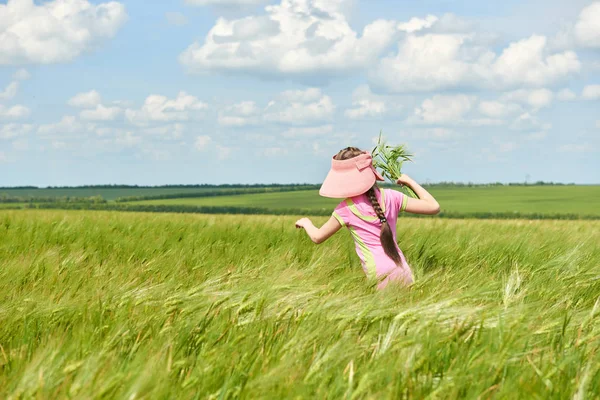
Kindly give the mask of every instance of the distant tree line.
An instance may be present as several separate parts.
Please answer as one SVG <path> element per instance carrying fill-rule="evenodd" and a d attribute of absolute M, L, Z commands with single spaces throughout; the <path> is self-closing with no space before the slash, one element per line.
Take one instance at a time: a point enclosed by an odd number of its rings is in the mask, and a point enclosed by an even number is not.
<path fill-rule="evenodd" d="M 332 214 L 330 209 L 313 210 L 289 208 L 285 209 L 275 209 L 251 207 L 225 206 L 200 206 L 178 205 L 137 205 L 117 203 L 95 203 L 91 202 L 71 203 L 48 202 L 36 204 L 31 203 L 27 204 L 26 208 L 49 209 L 94 210 L 139 212 L 172 213 L 230 214 L 259 215 L 293 215 L 328 216 Z M 477 219 L 516 219 L 539 220 L 600 220 L 600 216 L 594 215 L 562 214 L 529 213 L 513 212 L 472 212 L 464 213 L 443 211 L 435 216 L 412 215 L 409 217 L 430 218 Z"/>
<path fill-rule="evenodd" d="M 221 184 L 217 185 L 213 184 L 179 184 L 154 186 L 140 185 L 115 185 L 117 184 L 97 185 L 69 186 L 50 186 L 42 188 L 33 186 L 0 187 L 0 190 L 35 189 L 33 190 L 56 189 L 152 189 L 192 189 L 196 188 L 217 189 L 229 188 L 233 189 L 254 188 L 271 188 L 294 187 L 320 187 L 320 184 L 302 183 L 297 184 Z M 463 187 L 496 186 L 568 186 L 576 185 L 574 183 L 549 182 L 539 181 L 533 183 L 517 182 L 501 183 L 503 182 L 482 183 L 442 181 L 443 182 L 427 183 L 422 186 L 440 186 Z"/>
<path fill-rule="evenodd" d="M 166 189 L 181 188 L 185 189 L 204 188 L 255 188 L 278 187 L 311 186 L 315 186 L 315 184 L 305 183 L 279 184 L 272 183 L 270 184 L 177 184 L 152 186 L 146 185 L 120 185 L 116 184 L 96 185 L 68 186 L 50 186 L 41 188 L 36 186 L 0 187 L 0 190 L 21 189 L 35 189 L 39 190 L 50 189 L 121 189 Z"/>

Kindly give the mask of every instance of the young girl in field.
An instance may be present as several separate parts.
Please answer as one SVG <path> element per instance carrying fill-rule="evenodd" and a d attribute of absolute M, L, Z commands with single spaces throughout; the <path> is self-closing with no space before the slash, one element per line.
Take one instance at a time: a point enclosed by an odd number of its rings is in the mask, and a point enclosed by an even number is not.
<path fill-rule="evenodd" d="M 398 214 L 403 211 L 419 214 L 435 214 L 439 212 L 439 204 L 428 192 L 412 179 L 403 173 L 397 183 L 401 185 L 408 185 L 417 195 L 419 199 L 411 198 L 398 191 L 388 189 L 380 190 L 375 182 L 385 180 L 373 166 L 371 154 L 354 147 L 347 147 L 333 157 L 331 168 L 319 192 L 321 196 L 345 199 L 334 210 L 331 218 L 320 228 L 315 227 L 309 218 L 302 218 L 296 222 L 296 228 L 304 228 L 314 243 L 321 244 L 344 226 L 349 229 L 355 242 L 355 248 L 367 278 L 378 280 L 378 289 L 383 289 L 392 281 L 407 285 L 413 282 L 412 272 L 396 241 L 396 225 Z"/>

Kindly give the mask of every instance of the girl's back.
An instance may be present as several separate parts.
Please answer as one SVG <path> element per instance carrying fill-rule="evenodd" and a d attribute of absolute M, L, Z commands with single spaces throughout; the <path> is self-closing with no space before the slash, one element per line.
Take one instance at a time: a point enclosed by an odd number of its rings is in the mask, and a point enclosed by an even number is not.
<path fill-rule="evenodd" d="M 406 284 L 413 283 L 412 273 L 400 248 L 396 245 L 397 250 L 400 255 L 401 262 L 398 266 L 385 252 L 380 239 L 382 224 L 366 194 L 362 194 L 347 199 L 339 204 L 332 214 L 341 224 L 349 229 L 355 242 L 356 251 L 364 271 L 369 278 L 377 278 L 383 282 L 379 286 L 385 286 L 389 280 L 385 277 L 393 273 L 389 278 L 400 279 Z M 390 226 L 395 243 L 397 243 L 396 223 L 398 215 L 406 206 L 407 199 L 405 195 L 397 191 L 389 189 L 375 190 L 378 202 Z"/>

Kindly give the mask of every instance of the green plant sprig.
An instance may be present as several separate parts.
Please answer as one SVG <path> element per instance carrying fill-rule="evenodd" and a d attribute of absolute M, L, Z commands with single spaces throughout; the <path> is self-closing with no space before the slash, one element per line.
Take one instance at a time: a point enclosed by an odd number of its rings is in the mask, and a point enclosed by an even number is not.
<path fill-rule="evenodd" d="M 380 171 L 383 177 L 388 179 L 391 183 L 396 183 L 402 174 L 401 170 L 404 162 L 408 161 L 412 162 L 413 155 L 409 153 L 407 147 L 403 144 L 396 146 L 387 145 L 382 139 L 382 132 L 380 131 L 378 142 L 372 153 L 374 167 Z M 410 187 L 406 186 L 405 187 L 409 195 L 414 198 L 419 198 Z"/>

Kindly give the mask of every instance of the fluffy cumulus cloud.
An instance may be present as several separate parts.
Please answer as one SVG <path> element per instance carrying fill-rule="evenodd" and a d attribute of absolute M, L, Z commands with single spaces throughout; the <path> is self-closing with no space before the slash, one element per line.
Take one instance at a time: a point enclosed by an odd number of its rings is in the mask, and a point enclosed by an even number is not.
<path fill-rule="evenodd" d="M 15 81 L 14 81 L 10 83 L 9 83 L 4 90 L 0 91 L 0 101 L 4 100 L 11 99 L 16 95 L 18 91 L 19 83 Z"/>
<path fill-rule="evenodd" d="M 80 121 L 74 116 L 64 116 L 60 121 L 56 123 L 44 124 L 40 125 L 37 130 L 37 133 L 42 136 L 48 136 L 61 135 L 65 136 L 69 134 L 76 134 L 86 130 L 90 130 L 93 128 L 91 126 L 86 129 Z"/>
<path fill-rule="evenodd" d="M 94 4 L 86 0 L 59 0 L 37 3 L 32 0 L 10 0 L 5 4 L 0 6 L 0 64 L 8 65 L 32 63 L 45 64 L 71 61 L 82 53 L 103 40 L 113 37 L 126 20 L 127 16 L 124 5 L 116 1 Z"/>
<path fill-rule="evenodd" d="M 30 114 L 30 110 L 26 107 L 21 105 L 10 106 L 4 106 L 0 104 L 0 119 L 18 119 L 26 117 Z"/>
<path fill-rule="evenodd" d="M 335 106 L 332 100 L 329 96 L 323 94 L 319 88 L 311 88 L 306 90 L 288 91 L 282 92 L 278 98 L 269 102 L 264 111 L 264 120 L 268 122 L 274 122 L 286 124 L 312 124 L 326 121 L 331 119 L 335 110 Z"/>
<path fill-rule="evenodd" d="M 371 84 L 380 90 L 395 93 L 429 91 L 469 87 L 500 90 L 510 90 L 521 86 L 543 87 L 555 84 L 580 71 L 582 64 L 573 50 L 555 51 L 545 36 L 535 35 L 510 43 L 499 52 L 487 33 L 475 31 L 470 23 L 450 14 L 439 17 L 431 15 L 402 22 L 378 19 L 367 24 L 361 33 L 355 32 L 349 25 L 345 11 L 352 0 L 281 0 L 280 4 L 265 6 L 265 14 L 235 19 L 219 18 L 203 41 L 194 43 L 180 55 L 180 62 L 191 71 L 218 71 L 247 73 L 272 77 L 283 76 L 303 81 L 324 80 L 339 72 L 368 69 Z M 582 10 L 576 31 L 590 43 L 600 24 L 596 23 L 596 6 L 598 2 Z M 381 108 L 358 104 L 349 114 L 350 118 L 377 113 Z M 394 43 L 398 49 L 392 53 L 388 51 Z"/>
<path fill-rule="evenodd" d="M 175 99 L 170 99 L 165 96 L 159 95 L 151 95 L 147 97 L 143 106 L 139 110 L 133 109 L 127 109 L 124 113 L 130 122 L 137 125 L 148 125 L 149 123 L 179 121 L 186 121 L 190 119 L 199 112 L 208 108 L 207 104 L 202 102 L 196 97 L 181 91 Z"/>
<path fill-rule="evenodd" d="M 142 143 L 142 137 L 130 131 L 117 131 L 114 140 L 114 144 L 120 148 L 131 148 L 136 146 Z"/>
<path fill-rule="evenodd" d="M 428 124 L 453 124 L 463 120 L 466 114 L 470 112 L 475 105 L 477 100 L 476 96 L 470 96 L 469 95 L 436 95 L 431 98 L 424 100 L 420 107 L 415 108 L 414 114 L 408 122 Z"/>
<path fill-rule="evenodd" d="M 349 0 L 281 0 L 280 4 L 267 6 L 265 15 L 253 16 L 229 20 L 221 17 L 209 32 L 203 43 L 196 42 L 187 48 L 180 56 L 180 62 L 191 71 L 207 71 L 212 70 L 246 72 L 261 74 L 278 74 L 301 77 L 317 71 L 321 76 L 364 67 L 376 61 L 377 57 L 389 46 L 398 31 L 393 21 L 377 20 L 367 25 L 360 36 L 349 25 L 345 15 Z"/>
<path fill-rule="evenodd" d="M 509 126 L 510 130 L 523 131 L 536 131 L 536 132 L 549 130 L 552 126 L 551 124 L 542 120 L 534 114 L 526 112 L 517 117 Z"/>
<path fill-rule="evenodd" d="M 28 124 L 20 124 L 11 123 L 5 124 L 0 126 L 0 139 L 14 139 L 18 137 L 23 136 L 27 134 L 32 131 L 34 125 Z"/>
<path fill-rule="evenodd" d="M 595 100 L 600 99 L 600 85 L 589 85 L 585 86 L 582 92 L 582 98 L 586 100 Z"/>
<path fill-rule="evenodd" d="M 92 109 L 88 109 L 81 111 L 80 116 L 81 120 L 98 121 L 112 121 L 116 119 L 122 112 L 121 108 L 117 107 L 107 107 L 100 104 L 96 108 Z"/>
<path fill-rule="evenodd" d="M 596 48 L 600 48 L 600 2 L 594 2 L 582 10 L 576 23 L 574 29 L 574 34 L 577 41 L 581 46 Z"/>
<path fill-rule="evenodd" d="M 523 109 L 518 105 L 513 103 L 509 103 L 501 101 L 482 101 L 478 107 L 479 112 L 483 115 L 492 118 L 498 118 L 502 119 L 520 112 Z"/>
<path fill-rule="evenodd" d="M 576 99 L 577 95 L 571 90 L 567 88 L 561 90 L 556 94 L 556 98 L 561 101 L 571 101 Z"/>
<path fill-rule="evenodd" d="M 444 34 L 432 33 L 416 34 L 409 35 L 399 43 L 398 53 L 384 57 L 370 75 L 371 82 L 378 87 L 389 92 L 406 92 L 429 91 L 462 87 L 500 89 L 521 86 L 543 86 L 560 80 L 580 70 L 581 64 L 573 50 L 552 54 L 548 48 L 546 37 L 537 35 L 512 43 L 499 54 L 478 43 L 476 34 Z"/>
<path fill-rule="evenodd" d="M 550 106 L 554 98 L 554 93 L 547 89 L 544 88 L 540 89 L 535 89 L 531 90 L 525 89 L 520 89 L 506 93 L 502 96 L 502 100 L 510 102 L 510 101 L 522 104 L 527 105 L 533 109 L 536 110 Z"/>
<path fill-rule="evenodd" d="M 30 74 L 26 69 L 22 68 L 18 70 L 13 74 L 13 79 L 16 80 L 20 81 L 27 80 L 32 76 Z"/>
<path fill-rule="evenodd" d="M 345 111 L 345 116 L 352 119 L 360 119 L 368 117 L 376 117 L 381 116 L 388 111 L 388 107 L 384 98 L 381 96 L 374 95 L 371 91 L 368 85 L 361 85 L 354 91 L 352 103 L 353 107 Z"/>
<path fill-rule="evenodd" d="M 261 120 L 261 111 L 253 101 L 243 101 L 243 102 L 227 107 L 218 114 L 218 121 L 221 126 L 239 127 L 258 124 Z"/>
<path fill-rule="evenodd" d="M 335 106 L 331 98 L 323 93 L 319 88 L 310 88 L 305 90 L 291 90 L 280 93 L 263 108 L 259 108 L 254 102 L 246 101 L 227 107 L 219 113 L 218 121 L 221 126 L 240 127 L 265 123 L 275 123 L 287 125 L 311 125 L 318 124 L 331 119 L 335 110 Z"/>
<path fill-rule="evenodd" d="M 100 95 L 97 91 L 93 90 L 87 92 L 83 92 L 76 95 L 70 99 L 69 98 L 68 104 L 73 107 L 82 108 L 93 108 L 99 106 L 102 100 Z"/>

